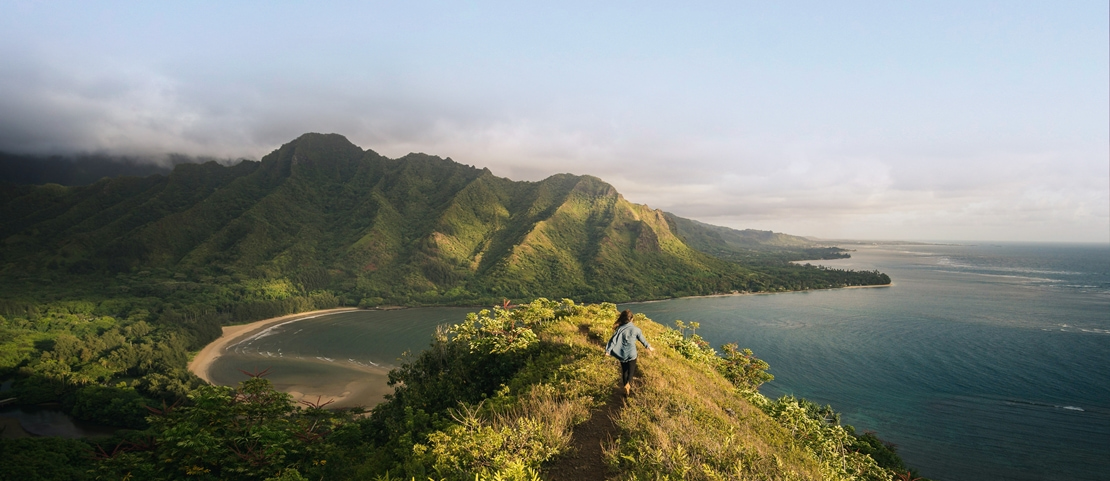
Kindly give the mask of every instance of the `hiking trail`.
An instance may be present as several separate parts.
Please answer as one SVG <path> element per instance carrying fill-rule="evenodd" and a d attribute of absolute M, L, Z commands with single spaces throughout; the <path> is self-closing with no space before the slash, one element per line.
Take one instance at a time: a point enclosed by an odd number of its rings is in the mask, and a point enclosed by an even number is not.
<path fill-rule="evenodd" d="M 568 451 L 557 458 L 555 462 L 544 469 L 543 479 L 555 481 L 604 480 L 613 475 L 603 457 L 602 444 L 619 438 L 620 430 L 615 421 L 624 405 L 625 399 L 622 391 L 615 386 L 605 404 L 599 408 L 592 411 L 588 420 L 574 427 Z M 591 343 L 598 346 L 605 346 L 604 341 L 598 334 L 590 332 L 588 326 L 580 326 L 580 333 L 584 334 Z M 638 372 L 635 377 L 640 377 Z"/>
<path fill-rule="evenodd" d="M 544 479 L 555 481 L 599 480 L 607 479 L 612 474 L 603 458 L 602 444 L 619 437 L 619 428 L 614 421 L 624 404 L 623 394 L 614 389 L 605 405 L 593 411 L 587 421 L 574 427 L 568 452 L 557 458 L 554 463 L 544 470 Z"/>

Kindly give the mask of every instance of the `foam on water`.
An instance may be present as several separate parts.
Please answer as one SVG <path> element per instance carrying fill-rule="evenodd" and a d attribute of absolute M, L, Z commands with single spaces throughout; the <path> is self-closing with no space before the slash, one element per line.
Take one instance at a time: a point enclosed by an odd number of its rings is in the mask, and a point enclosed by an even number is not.
<path fill-rule="evenodd" d="M 282 328 L 290 324 L 307 320 L 316 319 L 325 316 L 339 314 L 342 312 L 330 312 L 311 316 L 301 317 L 270 326 L 229 346 L 224 350 L 229 349 L 245 344 L 249 345 L 258 340 L 274 335 L 283 331 Z M 296 331 L 299 333 L 304 329 Z"/>

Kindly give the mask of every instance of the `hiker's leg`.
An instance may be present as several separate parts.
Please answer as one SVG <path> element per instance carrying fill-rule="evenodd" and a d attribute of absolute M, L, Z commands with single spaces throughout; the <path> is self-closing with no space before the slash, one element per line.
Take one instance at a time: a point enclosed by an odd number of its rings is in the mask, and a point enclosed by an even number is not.
<path fill-rule="evenodd" d="M 626 396 L 630 395 L 631 389 L 631 382 L 635 373 L 636 365 L 636 360 L 634 359 L 627 362 L 622 362 L 622 375 L 623 389 Z"/>

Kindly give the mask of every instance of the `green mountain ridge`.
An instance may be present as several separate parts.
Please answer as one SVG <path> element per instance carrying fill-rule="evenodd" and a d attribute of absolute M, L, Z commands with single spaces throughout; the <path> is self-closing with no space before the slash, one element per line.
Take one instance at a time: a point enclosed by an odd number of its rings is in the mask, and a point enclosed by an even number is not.
<path fill-rule="evenodd" d="M 832 276 L 814 271 L 800 277 L 747 267 L 732 261 L 778 262 L 811 257 L 804 239 L 780 234 L 739 231 L 692 221 L 626 201 L 612 186 L 595 177 L 558 174 L 537 182 L 510 181 L 490 172 L 426 154 L 411 154 L 394 160 L 360 148 L 336 134 L 305 134 L 256 162 L 180 164 L 167 176 L 107 178 L 84 187 L 5 185 L 0 189 L 0 277 L 34 289 L 36 283 L 70 283 L 73 277 L 134 275 L 149 272 L 201 284 L 248 280 L 286 280 L 286 295 L 323 290 L 337 294 L 342 304 L 456 304 L 504 298 L 567 297 L 590 301 L 622 301 L 739 291 L 787 290 L 882 282 L 877 276 Z"/>

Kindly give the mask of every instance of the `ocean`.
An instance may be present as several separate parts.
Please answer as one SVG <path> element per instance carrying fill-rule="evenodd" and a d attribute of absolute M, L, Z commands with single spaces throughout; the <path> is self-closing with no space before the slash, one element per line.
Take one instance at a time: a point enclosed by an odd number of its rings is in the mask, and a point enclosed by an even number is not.
<path fill-rule="evenodd" d="M 770 397 L 791 394 L 832 406 L 843 414 L 843 422 L 896 444 L 902 457 L 923 475 L 940 480 L 1110 480 L 1110 247 L 1089 245 L 990 244 L 986 245 L 894 245 L 858 246 L 850 259 L 819 262 L 830 267 L 883 271 L 894 279 L 891 287 L 670 300 L 629 305 L 657 322 L 672 324 L 675 319 L 700 322 L 699 333 L 714 346 L 735 341 L 769 363 L 775 379 L 760 390 Z"/>
<path fill-rule="evenodd" d="M 760 390 L 769 397 L 791 394 L 832 406 L 859 431 L 874 431 L 883 440 L 896 444 L 902 457 L 923 475 L 938 480 L 1110 480 L 1110 245 L 981 244 L 977 245 L 856 245 L 850 259 L 813 262 L 832 267 L 883 271 L 895 281 L 890 287 L 692 298 L 622 305 L 669 326 L 677 319 L 700 322 L 698 333 L 715 346 L 735 341 L 769 363 L 775 378 Z M 325 390 L 365 375 L 364 367 L 395 367 L 404 352 L 425 348 L 437 324 L 460 322 L 468 310 L 455 307 L 343 313 L 290 324 L 234 348 L 211 367 L 214 381 L 231 385 L 244 377 L 237 369 L 255 370 L 275 366 L 271 380 L 309 393 L 314 383 Z"/>

